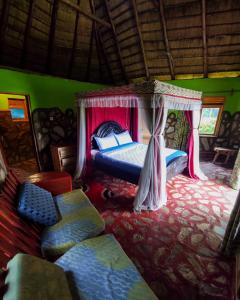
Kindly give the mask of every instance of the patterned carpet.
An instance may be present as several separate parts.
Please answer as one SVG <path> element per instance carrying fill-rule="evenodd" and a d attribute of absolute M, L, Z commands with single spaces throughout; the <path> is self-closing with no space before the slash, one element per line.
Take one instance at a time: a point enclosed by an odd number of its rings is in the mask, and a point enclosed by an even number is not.
<path fill-rule="evenodd" d="M 94 182 L 100 183 L 114 193 L 103 205 L 101 213 L 106 223 L 106 232 L 114 234 L 128 255 L 134 262 L 146 280 L 160 299 L 175 300 L 192 299 L 205 300 L 220 299 L 229 300 L 233 299 L 234 271 L 234 261 L 220 256 L 219 247 L 222 240 L 232 207 L 236 198 L 236 192 L 229 188 L 212 180 L 207 182 L 194 180 L 180 174 L 168 183 L 168 205 L 155 212 L 143 212 L 139 214 L 133 212 L 132 207 L 133 198 L 136 192 L 136 186 L 118 179 L 99 173 L 95 174 Z"/>

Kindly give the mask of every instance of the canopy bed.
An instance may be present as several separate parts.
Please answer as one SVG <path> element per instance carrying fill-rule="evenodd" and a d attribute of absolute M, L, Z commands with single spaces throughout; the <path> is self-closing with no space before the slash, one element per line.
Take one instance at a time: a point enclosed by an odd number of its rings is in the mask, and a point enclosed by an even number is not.
<path fill-rule="evenodd" d="M 101 138 L 119 134 L 126 131 L 117 122 L 111 121 L 107 121 L 100 125 L 92 136 L 91 155 L 94 165 L 96 168 L 101 170 L 108 174 L 125 180 L 134 184 L 138 184 L 141 171 L 147 151 L 147 145 L 140 143 L 131 141 L 122 145 L 108 148 L 105 150 L 100 150 L 96 142 L 96 138 L 100 137 Z M 183 172 L 187 165 L 187 153 L 182 151 L 166 148 L 165 149 L 166 154 L 167 176 L 167 180 L 169 180 L 175 176 Z"/>
<path fill-rule="evenodd" d="M 138 151 L 143 151 L 145 159 L 141 161 L 139 173 L 132 181 L 138 181 L 138 190 L 134 202 L 134 208 L 136 211 L 147 210 L 156 210 L 167 203 L 166 184 L 167 176 L 167 164 L 166 157 L 170 156 L 174 153 L 167 153 L 163 135 L 169 109 L 181 110 L 185 111 L 188 122 L 190 126 L 190 131 L 188 145 L 188 165 L 189 175 L 193 178 L 202 180 L 207 179 L 200 169 L 199 162 L 199 139 L 198 128 L 200 120 L 201 102 L 201 92 L 178 87 L 155 80 L 142 83 L 119 87 L 111 88 L 93 92 L 82 93 L 77 96 L 78 114 L 78 152 L 76 177 L 82 176 L 85 172 L 91 160 L 91 143 L 96 137 L 96 130 L 104 133 L 104 127 L 108 133 L 111 129 L 106 129 L 106 125 L 101 125 L 108 121 L 116 121 L 115 130 L 124 131 L 129 130 L 132 134 L 133 142 L 138 142 L 138 111 L 142 109 L 146 122 L 146 124 L 151 136 L 148 146 L 143 149 L 137 144 L 133 144 L 135 156 Z M 105 133 L 112 147 L 116 146 L 110 134 Z M 94 157 L 110 156 L 106 154 Z M 120 152 L 126 152 L 126 144 L 125 150 Z"/>

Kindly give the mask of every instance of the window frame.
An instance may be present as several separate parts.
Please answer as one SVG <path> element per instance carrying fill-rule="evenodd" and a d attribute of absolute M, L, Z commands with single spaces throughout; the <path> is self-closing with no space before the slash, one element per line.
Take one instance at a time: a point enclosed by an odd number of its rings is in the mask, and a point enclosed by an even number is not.
<path fill-rule="evenodd" d="M 217 119 L 215 126 L 214 133 L 212 134 L 201 134 L 199 130 L 199 136 L 202 137 L 217 137 L 220 129 L 220 127 L 224 105 L 225 97 L 204 97 L 203 99 L 203 103 L 202 108 L 219 108 L 219 111 Z M 199 127 L 200 129 L 201 118 L 200 116 L 200 120 Z M 201 113 L 202 115 L 202 111 L 201 109 Z"/>
<path fill-rule="evenodd" d="M 28 111 L 27 106 L 26 99 L 9 98 L 8 97 L 9 110 L 13 109 L 11 108 L 16 108 L 23 109 L 24 111 L 24 118 L 12 118 L 12 121 L 15 122 L 29 122 Z"/>

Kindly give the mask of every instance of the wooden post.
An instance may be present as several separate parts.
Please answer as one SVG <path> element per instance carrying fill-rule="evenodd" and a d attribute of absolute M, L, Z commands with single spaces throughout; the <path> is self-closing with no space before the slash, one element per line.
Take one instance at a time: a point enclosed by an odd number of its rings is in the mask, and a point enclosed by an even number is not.
<path fill-rule="evenodd" d="M 135 17 L 135 19 L 137 27 L 138 35 L 139 37 L 141 50 L 143 58 L 144 66 L 146 77 L 147 80 L 151 79 L 150 78 L 147 62 L 144 46 L 143 40 L 142 38 L 142 34 L 141 32 L 139 19 L 137 9 L 136 0 L 132 0 L 132 4 Z"/>
<path fill-rule="evenodd" d="M 206 0 L 202 0 L 202 29 L 203 47 L 203 65 L 204 77 L 208 77 L 207 57 L 207 48 L 206 25 Z"/>
<path fill-rule="evenodd" d="M 51 21 L 49 33 L 48 48 L 47 58 L 46 65 L 46 69 L 47 73 L 51 73 L 52 58 L 54 46 L 55 36 L 56 24 L 57 18 L 57 14 L 59 2 L 59 0 L 53 0 L 52 11 L 51 17 Z"/>
<path fill-rule="evenodd" d="M 28 49 L 29 39 L 31 30 L 33 14 L 33 10 L 35 2 L 35 0 L 30 0 L 29 5 L 29 7 L 27 21 L 25 29 L 23 44 L 22 52 L 21 57 L 20 66 L 23 68 L 26 62 L 27 53 Z"/>
<path fill-rule="evenodd" d="M 2 60 L 2 53 L 4 46 L 5 43 L 4 42 L 6 27 L 7 29 L 8 14 L 10 3 L 10 1 L 6 0 L 4 0 L 3 3 L 1 15 L 0 20 L 0 63 Z"/>
<path fill-rule="evenodd" d="M 71 78 L 72 70 L 74 62 L 76 49 L 77 41 L 78 30 L 79 20 L 79 13 L 80 12 L 76 11 L 76 15 L 75 24 L 74 32 L 73 43 L 71 51 L 69 66 L 68 71 L 68 77 Z M 78 7 L 80 4 L 80 0 L 78 0 L 77 3 Z"/>
<path fill-rule="evenodd" d="M 174 68 L 173 64 L 173 60 L 170 49 L 169 44 L 167 32 L 166 22 L 164 10 L 164 0 L 159 0 L 159 9 L 161 22 L 163 30 L 165 46 L 167 54 L 170 71 L 172 81 L 173 80 L 175 79 Z"/>
<path fill-rule="evenodd" d="M 111 25 L 114 38 L 115 44 L 117 49 L 117 53 L 119 58 L 121 68 L 123 76 L 126 82 L 127 84 L 128 82 L 128 80 L 127 75 L 125 71 L 122 57 L 120 48 L 117 37 L 115 26 L 114 24 L 111 16 L 110 9 L 109 5 L 108 0 L 104 0 L 105 6 L 109 20 Z"/>

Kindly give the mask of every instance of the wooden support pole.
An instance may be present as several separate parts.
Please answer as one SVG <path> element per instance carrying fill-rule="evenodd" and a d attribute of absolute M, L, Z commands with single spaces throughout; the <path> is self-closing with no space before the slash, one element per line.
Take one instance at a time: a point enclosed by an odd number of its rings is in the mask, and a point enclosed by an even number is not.
<path fill-rule="evenodd" d="M 137 9 L 136 0 L 132 0 L 132 4 L 135 18 L 138 34 L 139 37 L 141 50 L 143 58 L 144 66 L 146 77 L 147 80 L 151 79 L 150 78 L 147 62 L 144 46 L 143 40 L 142 38 L 142 34 L 141 32 L 139 19 Z"/>
<path fill-rule="evenodd" d="M 74 62 L 76 49 L 78 33 L 79 19 L 79 13 L 80 12 L 76 11 L 75 25 L 74 30 L 73 42 L 71 52 L 69 65 L 68 72 L 68 77 L 71 78 L 72 70 Z M 77 3 L 78 7 L 80 4 L 80 0 L 78 0 Z"/>
<path fill-rule="evenodd" d="M 63 3 L 75 10 L 76 10 L 81 14 L 90 19 L 95 21 L 100 24 L 106 27 L 111 28 L 111 25 L 107 22 L 103 20 L 102 20 L 94 15 L 83 11 L 78 5 L 72 3 L 71 1 L 67 0 L 59 0 Z"/>
<path fill-rule="evenodd" d="M 53 0 L 51 18 L 50 28 L 49 32 L 48 49 L 46 65 L 46 69 L 47 73 L 51 73 L 52 58 L 53 54 L 55 37 L 56 25 L 57 19 L 57 15 L 59 3 L 59 0 Z"/>
<path fill-rule="evenodd" d="M 163 30 L 165 46 L 167 54 L 170 71 L 172 81 L 173 80 L 175 79 L 174 68 L 173 64 L 173 60 L 170 49 L 167 32 L 166 22 L 164 10 L 164 0 L 158 0 L 159 2 L 159 10 L 161 22 Z"/>
<path fill-rule="evenodd" d="M 2 13 L 1 11 L 0 22 L 0 62 L 2 62 L 2 54 L 4 46 L 5 32 L 7 27 L 8 15 L 9 8 L 10 4 L 10 1 L 6 0 L 3 0 Z"/>
<path fill-rule="evenodd" d="M 208 77 L 208 66 L 207 49 L 207 39 L 206 34 L 207 36 L 206 29 L 206 0 L 202 0 L 202 29 L 203 47 L 203 67 L 204 77 Z"/>
<path fill-rule="evenodd" d="M 23 68 L 26 62 L 27 53 L 28 49 L 29 40 L 31 29 L 32 24 L 33 12 L 35 1 L 36 0 L 30 0 L 29 4 L 28 15 L 25 30 L 23 44 L 22 52 L 21 57 L 20 66 Z"/>
<path fill-rule="evenodd" d="M 111 26 L 115 43 L 117 49 L 117 53 L 119 58 L 121 69 L 123 76 L 126 82 L 127 84 L 128 82 L 127 74 L 126 74 L 123 62 L 121 51 L 118 41 L 115 27 L 114 23 L 112 19 L 109 5 L 108 0 L 104 0 L 105 6 L 107 13 Z"/>

